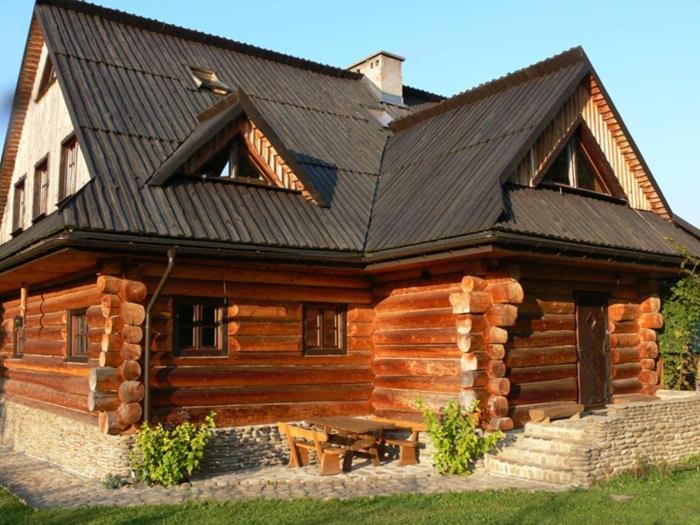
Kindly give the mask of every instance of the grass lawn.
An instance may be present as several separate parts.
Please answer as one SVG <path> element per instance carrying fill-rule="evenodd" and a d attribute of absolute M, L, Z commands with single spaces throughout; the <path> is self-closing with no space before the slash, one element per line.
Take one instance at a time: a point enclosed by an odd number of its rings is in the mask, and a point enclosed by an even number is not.
<path fill-rule="evenodd" d="M 75 510 L 31 510 L 6 491 L 0 488 L 0 522 L 14 525 L 23 523 L 54 524 L 105 523 L 113 524 L 130 523 L 206 523 L 278 523 L 341 524 L 354 523 L 364 525 L 373 523 L 390 524 L 428 523 L 432 525 L 447 523 L 503 523 L 514 524 L 529 523 L 598 524 L 615 525 L 625 523 L 643 524 L 660 523 L 677 524 L 700 523 L 700 469 L 662 474 L 655 472 L 642 479 L 624 476 L 591 490 L 576 490 L 560 493 L 488 492 L 423 496 L 417 495 L 326 502 L 315 500 L 276 501 L 259 499 L 242 502 L 216 503 L 191 503 L 175 506 L 170 505 L 127 508 L 83 508 Z"/>

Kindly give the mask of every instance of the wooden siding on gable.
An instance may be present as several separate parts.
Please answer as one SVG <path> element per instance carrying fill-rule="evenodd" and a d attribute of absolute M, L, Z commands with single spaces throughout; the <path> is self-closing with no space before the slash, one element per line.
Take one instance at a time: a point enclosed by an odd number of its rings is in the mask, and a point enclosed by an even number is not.
<path fill-rule="evenodd" d="M 26 174 L 24 225 L 30 225 L 34 213 L 32 202 L 35 165 L 42 159 L 47 158 L 49 175 L 47 209 L 47 215 L 56 210 L 59 197 L 59 182 L 62 144 L 73 132 L 74 128 L 58 82 L 53 82 L 47 90 L 37 99 L 42 72 L 48 57 L 47 47 L 42 45 L 37 70 L 27 103 L 27 108 L 23 115 L 23 123 L 17 124 L 18 128 L 11 128 L 11 134 L 8 139 L 8 148 L 13 148 L 12 139 L 15 133 L 20 133 L 16 148 L 8 153 L 14 153 L 13 163 L 8 157 L 4 169 L 8 170 L 12 164 L 12 175 L 3 172 L 2 176 L 10 178 L 10 188 L 7 202 L 11 204 L 14 197 L 14 183 Z M 2 221 L 0 228 L 0 244 L 9 240 L 12 227 L 12 205 L 6 205 L 3 210 Z M 81 187 L 91 179 L 82 151 L 78 149 L 76 190 Z"/>
<path fill-rule="evenodd" d="M 511 182 L 527 186 L 533 186 L 559 150 L 562 142 L 568 140 L 577 125 L 582 121 L 586 124 L 607 159 L 627 198 L 630 206 L 637 209 L 654 211 L 667 218 L 667 213 L 661 199 L 635 153 L 596 81 L 592 77 L 580 85 L 576 92 L 563 106 L 518 166 Z"/>

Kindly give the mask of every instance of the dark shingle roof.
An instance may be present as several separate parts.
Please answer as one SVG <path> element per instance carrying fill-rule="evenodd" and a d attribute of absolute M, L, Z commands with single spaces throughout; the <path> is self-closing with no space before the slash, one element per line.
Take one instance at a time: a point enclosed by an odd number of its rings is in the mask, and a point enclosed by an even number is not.
<path fill-rule="evenodd" d="M 651 214 L 637 212 L 624 205 L 537 189 L 503 189 L 504 181 L 567 98 L 593 69 L 580 47 L 447 99 L 415 88 L 404 87 L 406 107 L 384 105 L 358 74 L 73 0 L 39 0 L 35 10 L 93 179 L 46 221 L 49 226 L 36 225 L 0 249 L 0 258 L 64 225 L 75 230 L 129 234 L 170 239 L 222 242 L 226 246 L 243 245 L 375 254 L 398 247 L 416 247 L 477 232 L 500 230 L 665 254 L 671 249 L 661 233 L 647 234 L 651 223 L 660 231 L 681 232 L 691 245 L 692 235 Z M 270 188 L 213 181 L 172 179 L 162 186 L 146 184 L 154 173 L 168 171 L 170 162 L 208 130 L 196 117 L 222 99 L 210 92 L 197 90 L 188 66 L 210 67 L 231 89 L 245 91 L 259 119 L 274 131 L 274 136 L 302 168 L 308 183 L 321 195 L 324 206 L 312 205 L 297 193 Z M 603 217 L 609 212 L 625 225 L 617 234 L 609 233 Z M 377 117 L 385 111 L 396 120 L 386 129 Z"/>
<path fill-rule="evenodd" d="M 603 198 L 582 195 L 577 193 L 545 188 L 528 188 L 508 185 L 504 188 L 505 214 L 493 227 L 494 230 L 505 231 L 539 236 L 578 243 L 669 255 L 678 255 L 677 245 L 685 246 L 690 252 L 700 256 L 700 238 L 691 235 L 683 229 L 651 212 L 633 209 L 626 205 Z"/>
<path fill-rule="evenodd" d="M 370 251 L 433 241 L 484 229 L 491 225 L 502 212 L 501 183 L 516 159 L 520 160 L 540 132 L 542 124 L 548 121 L 589 71 L 586 63 L 571 52 L 563 67 L 548 70 L 534 78 L 526 78 L 496 91 L 486 90 L 478 96 L 468 93 L 455 97 L 460 104 L 449 100 L 391 125 L 397 132 L 389 141 L 384 158 L 368 244 Z"/>
<path fill-rule="evenodd" d="M 202 238 L 232 242 L 258 242 L 270 245 L 357 251 L 363 248 L 373 193 L 383 149 L 388 133 L 366 109 L 377 102 L 357 75 L 280 56 L 221 41 L 154 26 L 151 22 L 80 3 L 48 2 L 38 4 L 35 12 L 42 26 L 70 110 L 79 128 L 81 144 L 96 179 L 65 210 L 66 221 L 78 228 L 164 236 Z M 204 182 L 160 188 L 143 184 L 199 124 L 195 116 L 219 100 L 218 96 L 197 89 L 191 77 L 189 65 L 211 67 L 228 86 L 246 91 L 264 120 L 269 123 L 330 204 L 327 209 L 309 205 L 302 196 L 260 188 Z"/>

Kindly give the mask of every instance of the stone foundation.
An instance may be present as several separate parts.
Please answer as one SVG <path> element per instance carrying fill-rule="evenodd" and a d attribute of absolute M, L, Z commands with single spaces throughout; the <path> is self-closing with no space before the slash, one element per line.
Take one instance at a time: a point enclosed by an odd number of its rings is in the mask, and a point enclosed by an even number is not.
<path fill-rule="evenodd" d="M 675 464 L 700 453 L 700 394 L 695 392 L 665 391 L 661 390 L 656 393 L 662 399 L 607 406 L 605 410 L 597 411 L 578 420 L 559 420 L 550 424 L 528 423 L 513 444 L 503 447 L 501 451 L 486 458 L 486 469 L 492 473 L 526 478 L 541 481 L 579 486 L 588 486 L 605 478 L 646 465 Z"/>
<path fill-rule="evenodd" d="M 677 463 L 694 455 L 700 454 L 700 395 L 694 392 L 660 390 L 656 393 L 662 400 L 611 406 L 608 410 L 607 415 L 591 427 L 590 438 L 599 445 L 599 454 L 592 475 L 596 478 L 607 477 L 636 467 L 641 463 L 657 464 L 662 462 Z"/>
<path fill-rule="evenodd" d="M 130 474 L 129 455 L 134 442 L 134 436 L 114 436 L 101 433 L 96 424 L 74 419 L 12 401 L 0 401 L 0 444 L 14 450 L 52 463 L 78 474 L 99 480 L 108 474 L 127 476 Z M 276 425 L 260 425 L 216 429 L 214 436 L 207 449 L 200 473 L 227 472 L 249 468 L 286 464 L 289 458 L 289 452 L 285 436 L 281 436 Z M 432 464 L 433 448 L 425 433 L 421 433 L 420 459 L 423 463 Z"/>
<path fill-rule="evenodd" d="M 22 453 L 51 462 L 73 472 L 92 478 L 101 478 L 109 473 L 123 475 L 129 475 L 129 448 L 133 438 L 127 437 L 106 435 L 99 432 L 97 425 L 63 416 L 8 400 L 0 401 L 0 444 Z"/>
<path fill-rule="evenodd" d="M 211 472 L 232 471 L 246 468 L 286 464 L 289 458 L 289 452 L 285 436 L 281 436 L 276 425 L 262 425 L 258 426 L 231 427 L 216 429 L 215 434 L 208 446 L 202 468 L 202 472 Z"/>

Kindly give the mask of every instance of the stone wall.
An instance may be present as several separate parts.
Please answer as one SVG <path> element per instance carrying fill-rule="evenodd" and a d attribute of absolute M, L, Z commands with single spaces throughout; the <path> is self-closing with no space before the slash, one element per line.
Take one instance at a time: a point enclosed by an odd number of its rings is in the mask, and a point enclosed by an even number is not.
<path fill-rule="evenodd" d="M 83 476 L 100 479 L 109 474 L 130 476 L 129 454 L 134 442 L 134 436 L 114 436 L 101 433 L 94 423 L 78 420 L 8 400 L 0 401 L 0 445 L 52 463 Z M 279 433 L 276 425 L 258 425 L 215 429 L 215 434 L 208 447 L 200 474 L 204 474 L 283 464 L 288 462 L 289 454 L 286 438 Z M 435 450 L 424 432 L 420 434 L 420 457 L 422 462 L 431 464 Z"/>
<path fill-rule="evenodd" d="M 565 419 L 547 423 L 527 423 L 522 433 L 495 453 L 487 455 L 485 463 L 488 472 L 565 485 L 586 487 L 606 478 L 647 465 L 674 464 L 700 453 L 700 394 L 696 392 L 681 392 L 660 390 L 657 394 L 660 399 L 611 405 L 604 409 L 586 415 L 579 419 Z"/>
<path fill-rule="evenodd" d="M 282 464 L 287 464 L 289 457 L 289 452 L 285 436 L 281 436 L 276 426 L 270 425 L 234 427 L 215 429 L 215 435 L 208 446 L 202 468 L 202 473 L 213 472 L 230 471 L 239 469 Z"/>
<path fill-rule="evenodd" d="M 100 432 L 95 424 L 66 417 L 44 410 L 7 400 L 0 402 L 0 444 L 31 456 L 43 459 L 77 473 L 93 478 L 100 478 L 109 473 L 124 475 L 129 474 L 129 447 L 132 439 L 126 437 L 105 435 Z"/>
<path fill-rule="evenodd" d="M 662 401 L 641 402 L 609 407 L 607 415 L 590 428 L 590 437 L 598 446 L 598 458 L 594 460 L 593 478 L 600 479 L 637 467 L 641 463 L 677 463 L 687 458 L 700 453 L 700 395 L 694 392 L 660 390 L 656 393 Z"/>

